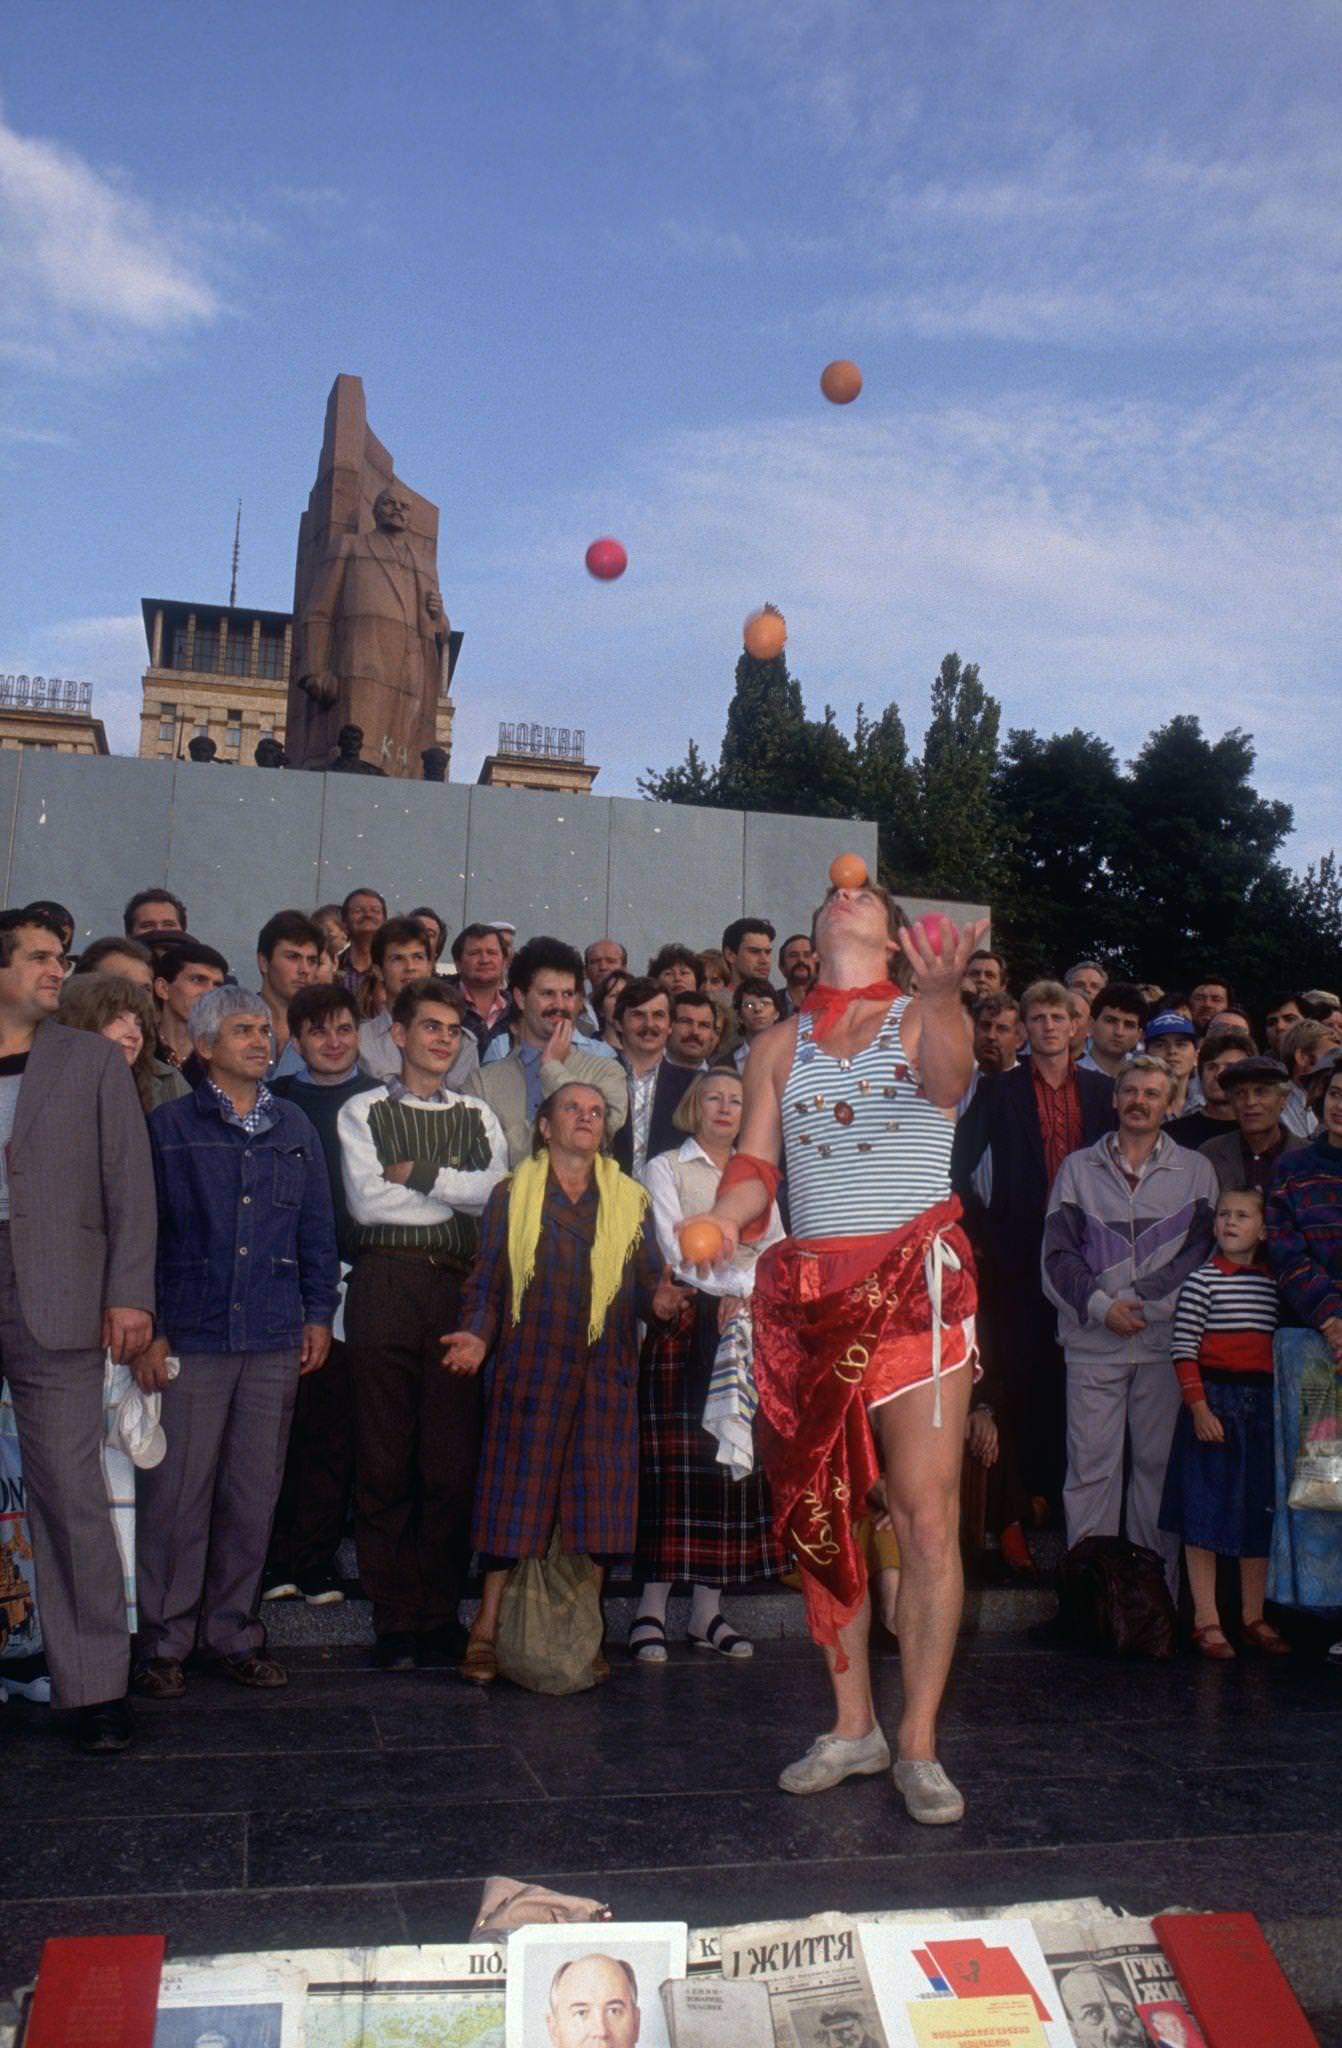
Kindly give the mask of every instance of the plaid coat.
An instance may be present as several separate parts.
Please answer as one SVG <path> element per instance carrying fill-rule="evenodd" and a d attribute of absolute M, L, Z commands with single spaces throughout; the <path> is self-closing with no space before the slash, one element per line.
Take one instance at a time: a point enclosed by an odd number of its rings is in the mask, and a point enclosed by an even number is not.
<path fill-rule="evenodd" d="M 661 1263 L 646 1228 L 639 1236 L 598 1343 L 589 1346 L 590 1257 L 598 1212 L 595 1184 L 573 1205 L 551 1175 L 547 1188 L 534 1274 L 523 1299 L 521 1320 L 512 1324 L 507 1239 L 510 1181 L 493 1190 L 483 1214 L 478 1258 L 464 1289 L 459 1327 L 480 1336 L 491 1348 L 484 1438 L 471 1532 L 476 1551 L 499 1559 L 544 1556 L 557 1515 L 566 1551 L 606 1557 L 630 1554 L 635 1545 L 639 1459 L 637 1318 L 651 1319 L 651 1298 L 660 1277 Z"/>

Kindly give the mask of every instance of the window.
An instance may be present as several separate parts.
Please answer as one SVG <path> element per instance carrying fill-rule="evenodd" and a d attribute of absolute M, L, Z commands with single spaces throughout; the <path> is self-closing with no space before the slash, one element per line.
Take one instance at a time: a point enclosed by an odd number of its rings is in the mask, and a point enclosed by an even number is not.
<path fill-rule="evenodd" d="M 252 632 L 250 624 L 241 624 L 230 620 L 223 662 L 223 673 L 246 676 L 250 671 L 250 663 Z"/>
<path fill-rule="evenodd" d="M 256 670 L 258 676 L 278 680 L 283 674 L 284 633 L 267 632 L 263 630 L 260 637 Z"/>
<path fill-rule="evenodd" d="M 224 739 L 225 747 L 232 749 L 240 749 L 242 737 L 242 724 L 243 714 L 240 709 L 229 709 L 227 712 Z"/>
<path fill-rule="evenodd" d="M 194 637 L 191 667 L 196 672 L 218 673 L 219 641 L 217 629 L 207 629 L 198 625 Z"/>
<path fill-rule="evenodd" d="M 176 704 L 161 700 L 159 707 L 159 726 L 158 737 L 160 742 L 170 742 L 174 739 L 176 727 Z"/>

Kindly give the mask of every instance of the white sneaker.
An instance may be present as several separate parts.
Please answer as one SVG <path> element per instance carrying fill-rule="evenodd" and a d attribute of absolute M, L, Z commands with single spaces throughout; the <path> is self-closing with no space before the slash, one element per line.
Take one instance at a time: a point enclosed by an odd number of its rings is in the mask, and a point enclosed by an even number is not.
<path fill-rule="evenodd" d="M 890 1755 L 887 1743 L 879 1726 L 875 1726 L 865 1737 L 848 1740 L 829 1733 L 819 1736 L 804 1756 L 784 1769 L 777 1780 L 780 1788 L 793 1795 L 808 1795 L 830 1789 L 852 1775 L 877 1775 L 890 1766 Z"/>
<path fill-rule="evenodd" d="M 895 1788 L 902 1796 L 910 1818 L 925 1825 L 942 1825 L 956 1823 L 963 1818 L 965 1807 L 963 1797 L 953 1785 L 940 1763 L 932 1760 L 901 1760 L 894 1764 L 892 1775 Z"/>

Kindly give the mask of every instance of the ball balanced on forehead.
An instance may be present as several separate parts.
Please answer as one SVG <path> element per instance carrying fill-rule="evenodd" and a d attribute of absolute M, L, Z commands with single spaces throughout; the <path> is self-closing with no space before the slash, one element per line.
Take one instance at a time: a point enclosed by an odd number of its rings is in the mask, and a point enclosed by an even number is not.
<path fill-rule="evenodd" d="M 836 888 L 859 889 L 866 885 L 868 880 L 866 863 L 861 856 L 851 852 L 838 855 L 830 864 L 829 877 L 832 884 Z"/>

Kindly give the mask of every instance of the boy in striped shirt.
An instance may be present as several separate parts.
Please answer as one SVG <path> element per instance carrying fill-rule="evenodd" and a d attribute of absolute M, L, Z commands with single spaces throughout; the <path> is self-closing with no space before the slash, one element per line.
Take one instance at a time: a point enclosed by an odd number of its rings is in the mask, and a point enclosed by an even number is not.
<path fill-rule="evenodd" d="M 1243 1644 L 1269 1656 L 1287 1654 L 1290 1647 L 1263 1617 L 1273 1493 L 1272 1345 L 1279 1314 L 1276 1285 L 1261 1261 L 1265 1235 L 1263 1195 L 1258 1189 L 1224 1191 L 1215 1212 L 1216 1254 L 1183 1282 L 1172 1325 L 1172 1355 L 1184 1403 L 1176 1426 L 1160 1515 L 1160 1527 L 1182 1536 L 1194 1609 L 1194 1645 L 1208 1659 L 1225 1662 L 1236 1655 L 1220 1624 L 1216 1600 L 1216 1560 L 1219 1555 L 1239 1558 Z"/>

